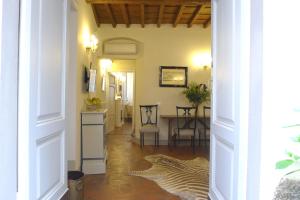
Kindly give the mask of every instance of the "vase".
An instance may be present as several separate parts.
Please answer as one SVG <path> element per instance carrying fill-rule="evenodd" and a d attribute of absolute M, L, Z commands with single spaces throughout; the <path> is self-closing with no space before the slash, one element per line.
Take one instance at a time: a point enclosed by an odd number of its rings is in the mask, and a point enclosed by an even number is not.
<path fill-rule="evenodd" d="M 299 200 L 300 198 L 300 170 L 296 170 L 296 171 L 291 172 L 284 176 L 280 181 L 279 185 L 277 186 L 273 200 Z"/>

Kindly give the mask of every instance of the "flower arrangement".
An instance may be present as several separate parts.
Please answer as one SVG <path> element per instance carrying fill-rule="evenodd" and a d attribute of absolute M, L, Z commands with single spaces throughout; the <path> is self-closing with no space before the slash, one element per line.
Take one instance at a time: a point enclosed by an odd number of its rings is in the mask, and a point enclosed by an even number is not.
<path fill-rule="evenodd" d="M 87 110 L 94 110 L 100 108 L 101 104 L 101 102 L 100 98 L 94 97 L 92 98 L 88 97 L 85 101 L 86 106 Z"/>
<path fill-rule="evenodd" d="M 185 96 L 189 101 L 189 102 L 193 104 L 193 106 L 197 107 L 201 104 L 209 100 L 210 98 L 210 92 L 205 84 L 198 84 L 195 82 L 191 82 L 188 86 L 183 92 L 183 93 Z"/>

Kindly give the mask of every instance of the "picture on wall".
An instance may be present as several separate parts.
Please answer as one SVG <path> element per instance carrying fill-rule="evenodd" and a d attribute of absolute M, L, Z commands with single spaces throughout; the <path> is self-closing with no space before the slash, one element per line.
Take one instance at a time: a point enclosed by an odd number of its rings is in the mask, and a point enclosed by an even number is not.
<path fill-rule="evenodd" d="M 170 66 L 160 66 L 160 70 L 159 85 L 161 87 L 187 87 L 187 83 L 188 81 L 187 79 L 188 67 Z"/>

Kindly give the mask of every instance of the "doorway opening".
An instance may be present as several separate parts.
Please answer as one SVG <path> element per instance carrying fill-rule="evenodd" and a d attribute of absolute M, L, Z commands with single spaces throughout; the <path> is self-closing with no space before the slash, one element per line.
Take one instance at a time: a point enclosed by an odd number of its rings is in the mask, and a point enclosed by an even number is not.
<path fill-rule="evenodd" d="M 107 97 L 108 95 L 108 115 L 109 121 L 108 128 L 107 132 L 110 133 L 116 129 L 121 128 L 126 125 L 130 131 L 125 133 L 135 134 L 134 133 L 135 122 L 134 118 L 135 114 L 134 110 L 135 104 L 135 60 L 128 60 L 114 59 L 113 62 L 111 71 L 109 73 L 109 87 Z"/>

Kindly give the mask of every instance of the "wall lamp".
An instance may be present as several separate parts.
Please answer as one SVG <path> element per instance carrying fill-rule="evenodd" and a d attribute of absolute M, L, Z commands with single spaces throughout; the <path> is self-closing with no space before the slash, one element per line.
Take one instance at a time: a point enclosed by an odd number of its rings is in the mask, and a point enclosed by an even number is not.
<path fill-rule="evenodd" d="M 212 59 L 210 53 L 206 52 L 204 53 L 200 53 L 193 56 L 192 61 L 194 66 L 197 67 L 201 68 L 206 69 L 210 66 L 211 66 Z"/>
<path fill-rule="evenodd" d="M 85 46 L 86 50 L 89 54 L 89 52 L 95 53 L 98 47 L 98 40 L 96 36 L 95 35 L 91 35 L 87 40 L 86 42 L 85 40 Z"/>

